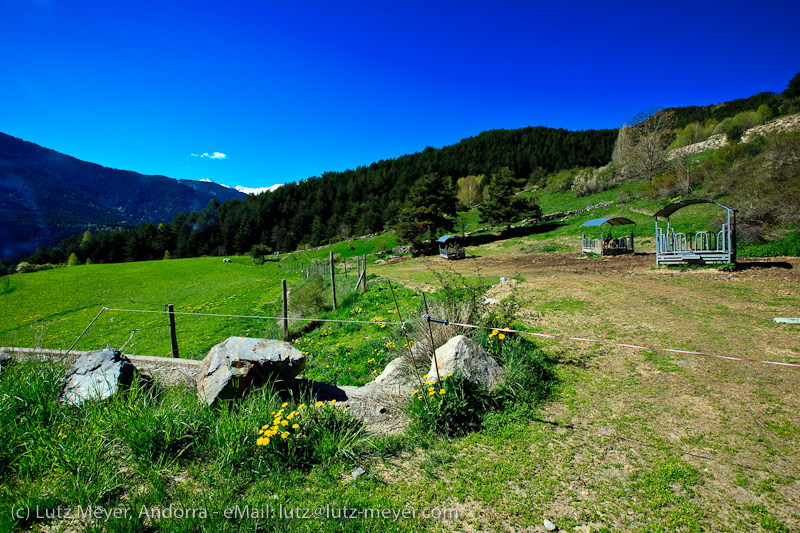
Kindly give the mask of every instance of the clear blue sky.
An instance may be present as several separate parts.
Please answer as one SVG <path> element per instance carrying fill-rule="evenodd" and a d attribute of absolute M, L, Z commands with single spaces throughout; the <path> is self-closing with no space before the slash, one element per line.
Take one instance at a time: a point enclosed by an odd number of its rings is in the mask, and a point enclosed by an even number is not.
<path fill-rule="evenodd" d="M 116 0 L 0 0 L 0 131 L 104 166 L 172 177 L 258 187 L 287 182 L 449 144 L 490 129 L 544 125 L 569 129 L 614 128 L 647 107 L 715 104 L 766 90 L 780 92 L 800 69 L 799 1 L 548 2 L 460 1 L 351 2 Z"/>

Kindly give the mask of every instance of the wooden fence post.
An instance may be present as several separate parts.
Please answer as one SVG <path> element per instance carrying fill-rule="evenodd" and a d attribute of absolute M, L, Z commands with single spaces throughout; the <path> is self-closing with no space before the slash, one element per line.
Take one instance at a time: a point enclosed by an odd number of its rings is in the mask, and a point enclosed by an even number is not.
<path fill-rule="evenodd" d="M 363 279 L 362 284 L 363 292 L 366 293 L 367 291 L 367 258 L 366 253 L 363 257 Z"/>
<path fill-rule="evenodd" d="M 171 345 L 172 355 L 173 358 L 179 358 L 179 353 L 177 341 L 176 328 L 175 317 L 174 312 L 174 308 L 173 304 L 167 304 L 167 308 L 169 320 L 170 334 Z"/>
<path fill-rule="evenodd" d="M 283 322 L 284 340 L 288 340 L 289 335 L 288 324 L 288 303 L 287 284 L 285 279 L 282 279 L 282 310 Z"/>
<path fill-rule="evenodd" d="M 335 311 L 337 308 L 336 293 L 335 276 L 333 260 L 333 253 L 331 250 L 329 253 L 330 275 L 332 290 L 332 296 L 333 310 Z"/>

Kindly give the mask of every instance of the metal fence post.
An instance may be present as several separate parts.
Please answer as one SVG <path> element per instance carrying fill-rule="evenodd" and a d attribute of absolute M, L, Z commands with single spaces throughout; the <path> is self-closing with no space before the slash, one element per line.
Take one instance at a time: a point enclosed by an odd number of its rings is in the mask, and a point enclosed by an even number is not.
<path fill-rule="evenodd" d="M 177 341 L 176 328 L 175 317 L 174 312 L 174 308 L 173 304 L 167 304 L 167 308 L 169 320 L 170 335 L 172 355 L 173 358 L 179 358 L 179 353 Z"/>

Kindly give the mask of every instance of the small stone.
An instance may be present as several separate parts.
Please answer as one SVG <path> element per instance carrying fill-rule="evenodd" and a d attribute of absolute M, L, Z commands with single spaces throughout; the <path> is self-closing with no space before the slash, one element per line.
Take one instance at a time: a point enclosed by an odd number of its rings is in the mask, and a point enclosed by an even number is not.
<path fill-rule="evenodd" d="M 549 531 L 554 531 L 556 528 L 555 524 L 549 520 L 545 518 L 543 521 L 544 527 Z"/>
<path fill-rule="evenodd" d="M 365 469 L 361 467 L 358 467 L 353 471 L 351 475 L 354 480 L 366 473 Z"/>

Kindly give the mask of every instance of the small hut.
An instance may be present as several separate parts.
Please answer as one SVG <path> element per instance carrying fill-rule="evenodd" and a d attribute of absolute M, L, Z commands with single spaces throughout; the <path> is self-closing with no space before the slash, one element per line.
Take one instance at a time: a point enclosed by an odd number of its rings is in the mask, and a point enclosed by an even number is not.
<path fill-rule="evenodd" d="M 452 260 L 465 258 L 465 251 L 460 238 L 454 235 L 445 235 L 437 240 L 439 247 L 440 256 L 443 258 Z"/>
<path fill-rule="evenodd" d="M 621 217 L 603 218 L 590 220 L 582 224 L 580 228 L 593 227 L 600 227 L 600 238 L 587 238 L 583 229 L 582 232 L 582 251 L 585 253 L 594 253 L 602 256 L 626 254 L 630 254 L 634 253 L 634 234 L 632 228 L 629 235 L 624 235 L 616 237 L 612 237 L 612 227 L 619 225 L 635 225 L 635 223 L 629 219 Z M 607 232 L 603 229 L 606 224 L 609 226 Z"/>
<path fill-rule="evenodd" d="M 717 262 L 734 263 L 736 259 L 736 244 L 735 209 L 713 201 L 701 199 L 693 199 L 674 202 L 668 205 L 653 215 L 655 220 L 656 253 L 657 265 L 686 263 L 703 264 Z M 720 231 L 716 233 L 705 231 L 700 231 L 690 234 L 678 232 L 670 225 L 669 218 L 673 213 L 687 206 L 704 203 L 717 205 L 726 211 L 726 222 L 722 224 Z M 666 228 L 659 227 L 659 218 L 666 219 Z"/>

